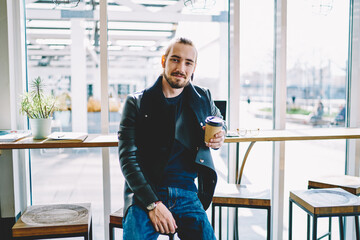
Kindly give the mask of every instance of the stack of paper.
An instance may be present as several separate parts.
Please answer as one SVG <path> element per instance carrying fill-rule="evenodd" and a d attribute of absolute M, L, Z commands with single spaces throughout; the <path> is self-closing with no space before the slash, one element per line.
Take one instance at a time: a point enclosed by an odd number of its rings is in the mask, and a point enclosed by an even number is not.
<path fill-rule="evenodd" d="M 47 138 L 46 142 L 52 142 L 56 143 L 61 142 L 83 142 L 87 137 L 87 133 L 79 132 L 52 132 Z"/>
<path fill-rule="evenodd" d="M 31 135 L 31 131 L 27 130 L 0 130 L 0 142 L 12 142 L 26 137 Z"/>

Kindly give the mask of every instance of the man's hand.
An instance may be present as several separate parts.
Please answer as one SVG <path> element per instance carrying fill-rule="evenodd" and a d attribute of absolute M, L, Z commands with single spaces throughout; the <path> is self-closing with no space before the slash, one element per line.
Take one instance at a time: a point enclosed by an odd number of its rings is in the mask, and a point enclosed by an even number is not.
<path fill-rule="evenodd" d="M 161 233 L 164 234 L 174 233 L 177 228 L 176 222 L 171 213 L 167 208 L 162 202 L 159 202 L 155 208 L 153 210 L 149 211 L 149 217 L 156 231 Z"/>
<path fill-rule="evenodd" d="M 225 139 L 225 132 L 226 131 L 222 130 L 221 131 L 215 134 L 213 138 L 211 138 L 209 143 L 206 143 L 206 146 L 211 148 L 216 149 L 220 148 L 223 144 Z"/>

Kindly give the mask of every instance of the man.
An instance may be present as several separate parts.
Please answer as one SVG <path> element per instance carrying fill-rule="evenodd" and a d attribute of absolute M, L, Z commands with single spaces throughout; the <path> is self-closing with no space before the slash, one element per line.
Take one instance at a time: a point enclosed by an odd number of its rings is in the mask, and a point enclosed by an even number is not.
<path fill-rule="evenodd" d="M 124 108 L 119 133 L 119 158 L 122 171 L 126 180 L 124 194 L 125 199 L 123 229 L 123 238 L 130 240 L 157 239 L 159 233 L 166 234 L 177 232 L 180 239 L 215 239 L 214 233 L 205 212 L 211 202 L 217 178 L 209 148 L 217 149 L 221 147 L 224 141 L 225 130 L 216 133 L 209 143 L 205 144 L 204 139 L 204 122 L 207 116 L 222 116 L 215 106 L 211 98 L 210 92 L 206 89 L 195 86 L 190 82 L 196 67 L 197 57 L 197 50 L 189 39 L 180 38 L 170 45 L 161 60 L 163 72 L 153 86 L 141 92 L 128 96 Z M 198 177 L 198 189 L 193 181 Z"/>

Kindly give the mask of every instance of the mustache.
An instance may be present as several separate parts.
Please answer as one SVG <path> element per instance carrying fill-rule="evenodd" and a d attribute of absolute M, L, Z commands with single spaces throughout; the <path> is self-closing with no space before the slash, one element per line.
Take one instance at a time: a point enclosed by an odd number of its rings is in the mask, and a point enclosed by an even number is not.
<path fill-rule="evenodd" d="M 180 72 L 174 72 L 170 74 L 172 75 L 171 76 L 179 75 L 183 77 L 184 78 L 186 78 L 186 75 Z"/>

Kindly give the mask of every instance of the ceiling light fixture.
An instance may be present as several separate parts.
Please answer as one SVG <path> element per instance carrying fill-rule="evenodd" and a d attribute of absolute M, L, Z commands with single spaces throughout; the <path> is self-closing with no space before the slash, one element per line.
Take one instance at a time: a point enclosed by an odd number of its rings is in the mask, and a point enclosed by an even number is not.
<path fill-rule="evenodd" d="M 184 0 L 184 5 L 188 8 L 193 12 L 202 12 L 210 10 L 215 4 L 216 2 L 216 0 Z"/>
<path fill-rule="evenodd" d="M 312 11 L 313 13 L 321 15 L 326 16 L 332 11 L 333 7 L 333 0 L 313 0 L 311 3 Z"/>
<path fill-rule="evenodd" d="M 54 2 L 56 6 L 67 8 L 73 8 L 77 7 L 80 1 L 81 0 L 53 0 L 53 2 Z"/>

